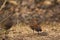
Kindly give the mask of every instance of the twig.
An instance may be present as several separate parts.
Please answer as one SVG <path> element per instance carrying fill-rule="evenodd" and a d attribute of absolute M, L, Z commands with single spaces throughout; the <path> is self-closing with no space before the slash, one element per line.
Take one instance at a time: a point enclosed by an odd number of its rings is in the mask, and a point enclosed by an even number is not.
<path fill-rule="evenodd" d="M 12 14 L 10 15 L 0 22 L 0 24 L 6 20 L 10 17 L 12 16 Z"/>
<path fill-rule="evenodd" d="M 5 5 L 8 0 L 5 0 L 0 9 L 0 12 L 4 7 Z"/>

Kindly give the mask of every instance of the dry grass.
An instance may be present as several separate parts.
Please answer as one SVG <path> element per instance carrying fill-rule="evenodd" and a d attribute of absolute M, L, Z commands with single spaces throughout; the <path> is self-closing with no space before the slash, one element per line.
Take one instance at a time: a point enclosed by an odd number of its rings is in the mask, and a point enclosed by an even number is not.
<path fill-rule="evenodd" d="M 7 36 L 8 36 L 8 38 L 9 40 L 60 40 L 60 27 L 59 27 L 60 26 L 60 23 L 56 23 L 56 25 L 53 25 L 53 26 L 50 23 L 49 25 L 46 25 L 46 24 L 43 25 L 43 24 L 41 24 L 42 25 L 42 29 L 43 31 L 38 35 L 36 31 L 33 33 L 33 31 L 29 28 L 30 27 L 25 25 L 24 26 L 20 25 L 19 26 L 15 26 L 11 28 Z M 58 24 L 58 25 L 57 25 Z"/>

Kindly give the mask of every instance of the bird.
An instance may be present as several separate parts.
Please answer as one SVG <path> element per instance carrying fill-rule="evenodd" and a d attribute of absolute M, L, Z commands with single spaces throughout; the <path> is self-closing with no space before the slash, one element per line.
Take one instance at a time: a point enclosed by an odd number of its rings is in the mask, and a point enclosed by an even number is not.
<path fill-rule="evenodd" d="M 5 29 L 7 29 L 7 30 L 11 28 L 12 27 L 12 23 L 10 22 L 9 22 L 5 24 Z"/>
<path fill-rule="evenodd" d="M 35 30 L 36 31 L 37 31 L 39 35 L 39 31 L 40 33 L 42 31 L 41 26 L 35 25 L 32 26 L 31 24 L 30 28 L 33 30 L 33 34 Z"/>
<path fill-rule="evenodd" d="M 13 21 L 9 19 L 5 22 L 4 27 L 5 25 L 4 29 L 6 30 L 9 30 L 13 25 Z"/>
<path fill-rule="evenodd" d="M 33 31 L 33 34 L 35 30 L 36 31 L 38 32 L 38 35 L 40 31 L 41 33 L 42 29 L 40 25 L 40 23 L 39 25 L 35 19 L 32 24 L 31 23 L 30 27 Z"/>

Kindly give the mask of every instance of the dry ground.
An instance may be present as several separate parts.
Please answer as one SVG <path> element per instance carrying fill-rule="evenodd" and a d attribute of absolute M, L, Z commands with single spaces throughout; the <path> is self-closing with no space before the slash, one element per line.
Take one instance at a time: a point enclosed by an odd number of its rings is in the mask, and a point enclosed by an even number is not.
<path fill-rule="evenodd" d="M 42 30 L 44 31 L 40 32 L 39 36 L 35 30 L 34 34 L 33 32 L 30 28 L 29 26 L 23 25 L 16 25 L 16 27 L 12 27 L 9 31 L 10 32 L 6 35 L 5 39 L 8 40 L 60 40 L 60 23 L 55 23 L 54 25 L 50 24 L 49 25 L 45 24 L 46 25 L 41 24 L 42 28 Z"/>

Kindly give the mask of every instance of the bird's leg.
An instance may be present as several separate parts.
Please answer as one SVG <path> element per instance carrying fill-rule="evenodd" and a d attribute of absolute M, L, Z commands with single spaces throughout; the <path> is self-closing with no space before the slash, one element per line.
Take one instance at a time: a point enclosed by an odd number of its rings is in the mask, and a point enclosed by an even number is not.
<path fill-rule="evenodd" d="M 34 29 L 33 32 L 34 34 Z"/>
<path fill-rule="evenodd" d="M 38 36 L 40 34 L 38 31 Z"/>

